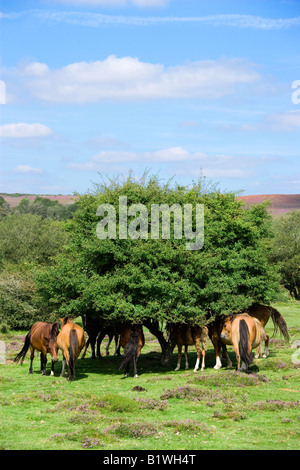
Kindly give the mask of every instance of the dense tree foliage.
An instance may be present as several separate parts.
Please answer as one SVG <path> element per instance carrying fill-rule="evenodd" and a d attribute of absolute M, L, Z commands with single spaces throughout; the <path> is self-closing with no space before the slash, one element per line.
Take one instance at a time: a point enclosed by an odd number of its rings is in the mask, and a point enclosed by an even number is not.
<path fill-rule="evenodd" d="M 295 299 L 300 300 L 300 212 L 294 211 L 283 216 L 275 222 L 275 235 L 273 249 L 271 256 L 274 265 L 278 267 L 281 277 L 281 283 L 290 293 Z"/>
<path fill-rule="evenodd" d="M 34 278 L 34 272 L 37 267 L 50 264 L 66 242 L 68 235 L 61 222 L 50 220 L 45 220 L 40 216 L 29 214 L 20 215 L 10 214 L 0 220 L 0 323 L 4 323 L 13 328 L 28 328 L 37 320 L 47 320 L 51 317 L 51 313 L 47 307 L 36 294 L 36 286 Z"/>
<path fill-rule="evenodd" d="M 48 268 L 39 271 L 37 278 L 39 292 L 51 308 L 62 314 L 100 316 L 111 321 L 143 322 L 159 331 L 159 326 L 168 322 L 194 322 L 202 324 L 209 318 L 242 310 L 257 301 L 270 303 L 278 286 L 278 279 L 275 270 L 270 270 L 268 259 L 271 248 L 271 219 L 266 210 L 266 205 L 253 206 L 246 210 L 242 202 L 237 201 L 234 194 L 220 192 L 203 186 L 203 181 L 194 183 L 189 189 L 162 183 L 155 177 L 138 181 L 131 176 L 125 181 L 110 181 L 97 185 L 95 193 L 81 196 L 78 203 L 79 207 L 73 219 L 69 223 L 70 239 L 65 249 L 56 259 L 56 263 Z M 177 240 L 172 229 L 170 239 L 150 239 L 151 224 L 150 213 L 151 204 L 178 204 L 182 207 L 186 204 L 204 204 L 205 236 L 203 249 L 191 251 L 186 249 L 186 237 Z M 128 206 L 140 203 L 147 207 L 149 216 L 148 225 L 148 238 L 99 239 L 95 231 L 101 217 L 96 215 L 98 206 L 105 203 L 115 206 L 118 234 L 119 196 L 126 196 Z M 194 230 L 196 222 L 194 210 L 193 218 Z M 135 216 L 128 217 L 128 221 L 135 220 Z M 141 238 L 145 234 L 139 226 Z"/>

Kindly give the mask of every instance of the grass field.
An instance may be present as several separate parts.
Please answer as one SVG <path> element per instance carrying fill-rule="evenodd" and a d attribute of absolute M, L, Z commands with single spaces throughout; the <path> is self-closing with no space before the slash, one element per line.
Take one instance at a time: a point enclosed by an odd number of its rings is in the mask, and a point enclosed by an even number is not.
<path fill-rule="evenodd" d="M 300 340 L 300 303 L 273 304 L 282 314 L 287 322 L 291 339 L 290 345 L 286 346 L 279 336 L 271 340 L 269 358 L 257 359 L 251 367 L 251 374 L 239 373 L 225 367 L 218 371 L 213 369 L 215 358 L 212 346 L 209 341 L 205 371 L 194 373 L 195 351 L 191 346 L 189 356 L 190 370 L 174 371 L 176 363 L 176 351 L 174 351 L 174 367 L 168 370 L 159 364 L 160 348 L 155 338 L 146 331 L 146 343 L 139 361 L 139 379 L 125 378 L 118 368 L 121 361 L 120 357 L 107 356 L 102 359 L 90 359 L 78 360 L 76 364 L 76 379 L 72 382 L 60 377 L 61 365 L 61 352 L 54 377 L 49 376 L 51 362 L 49 356 L 46 377 L 40 374 L 40 361 L 37 353 L 33 365 L 33 375 L 28 376 L 29 354 L 22 365 L 13 363 L 12 359 L 22 346 L 25 332 L 12 332 L 0 335 L 0 339 L 6 343 L 7 358 L 5 365 L 0 365 L 0 448 L 14 450 L 81 450 L 85 449 L 106 450 L 171 450 L 273 449 L 282 450 L 300 449 L 300 368 L 295 367 L 295 362 L 300 362 L 300 351 L 290 347 L 295 340 Z M 270 319 L 266 329 L 271 337 L 273 325 Z M 230 356 L 235 366 L 234 352 L 229 348 Z M 101 347 L 104 354 L 105 341 Z"/>

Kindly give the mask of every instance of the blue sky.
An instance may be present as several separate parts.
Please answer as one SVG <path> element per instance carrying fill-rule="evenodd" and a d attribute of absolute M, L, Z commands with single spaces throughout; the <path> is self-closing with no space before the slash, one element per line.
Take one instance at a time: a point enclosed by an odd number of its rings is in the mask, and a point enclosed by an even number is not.
<path fill-rule="evenodd" d="M 294 194 L 300 191 L 300 0 L 57 0 L 2 0 L 1 5 L 1 73 L 0 92 L 1 110 L 0 135 L 0 192 L 26 192 L 40 194 L 67 194 L 87 192 L 102 176 L 127 175 L 130 169 L 139 177 L 146 169 L 166 180 L 172 179 L 186 186 L 201 175 L 207 176 L 223 190 L 242 191 L 246 194 Z"/>

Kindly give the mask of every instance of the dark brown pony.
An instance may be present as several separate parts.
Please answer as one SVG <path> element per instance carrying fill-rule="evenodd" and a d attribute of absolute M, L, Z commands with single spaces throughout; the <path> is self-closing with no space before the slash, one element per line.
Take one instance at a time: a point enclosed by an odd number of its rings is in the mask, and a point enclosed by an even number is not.
<path fill-rule="evenodd" d="M 64 319 L 59 319 L 62 323 L 62 328 L 57 338 L 57 343 L 58 347 L 62 350 L 63 354 L 62 371 L 60 376 L 64 376 L 65 372 L 65 366 L 67 363 L 68 369 L 68 379 L 72 381 L 75 377 L 75 362 L 79 355 L 85 344 L 85 340 L 84 331 L 79 325 L 75 324 L 73 320 L 69 316 Z"/>
<path fill-rule="evenodd" d="M 225 344 L 233 345 L 234 351 L 236 355 L 237 363 L 236 371 L 240 371 L 241 367 L 241 361 L 243 362 L 242 369 L 245 367 L 247 374 L 249 371 L 249 367 L 253 360 L 251 355 L 252 349 L 259 347 L 261 349 L 261 344 L 265 339 L 265 332 L 263 327 L 259 321 L 246 313 L 243 314 L 231 315 L 224 321 L 220 337 Z"/>
<path fill-rule="evenodd" d="M 51 375 L 54 375 L 54 363 L 58 361 L 57 352 L 58 352 L 57 339 L 59 332 L 58 323 L 38 322 L 31 327 L 25 338 L 24 346 L 14 359 L 15 363 L 21 360 L 22 363 L 29 348 L 31 352 L 29 374 L 32 374 L 32 365 L 34 357 L 34 351 L 36 350 L 41 352 L 41 370 L 43 375 L 46 375 L 47 352 L 51 354 L 52 358 Z"/>
<path fill-rule="evenodd" d="M 206 326 L 202 327 L 189 325 L 185 324 L 169 324 L 168 329 L 170 334 L 170 338 L 174 339 L 177 345 L 178 349 L 178 359 L 177 366 L 175 371 L 180 370 L 182 347 L 184 344 L 185 348 L 185 369 L 189 369 L 188 358 L 188 345 L 195 345 L 197 353 L 197 358 L 194 370 L 195 373 L 199 368 L 200 361 L 202 353 L 202 359 L 201 370 L 203 371 L 205 367 L 205 355 L 207 342 L 208 330 Z"/>
<path fill-rule="evenodd" d="M 97 319 L 84 315 L 82 318 L 85 331 L 87 332 L 88 336 L 83 353 L 80 359 L 84 359 L 87 350 L 90 345 L 91 347 L 91 354 L 90 358 L 102 357 L 101 352 L 101 344 L 105 336 L 108 335 L 109 339 L 105 349 L 106 351 L 106 355 L 109 355 L 109 347 L 114 337 L 115 341 L 115 348 L 114 355 L 118 355 L 118 345 L 119 337 L 114 327 L 112 326 L 105 325 L 104 321 L 101 318 Z"/>
<path fill-rule="evenodd" d="M 140 355 L 142 349 L 145 343 L 144 333 L 143 332 L 142 325 L 138 325 L 124 324 L 120 330 L 120 344 L 124 349 L 124 358 L 120 366 L 119 371 L 125 367 L 125 376 L 127 377 L 129 374 L 129 369 L 130 361 L 133 360 L 133 369 L 134 377 L 137 378 L 138 377 L 137 368 L 137 362 Z"/>

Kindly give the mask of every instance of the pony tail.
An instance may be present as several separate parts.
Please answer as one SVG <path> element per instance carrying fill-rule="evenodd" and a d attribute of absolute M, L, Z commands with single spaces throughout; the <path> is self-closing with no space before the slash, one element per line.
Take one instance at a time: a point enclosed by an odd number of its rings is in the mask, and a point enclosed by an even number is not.
<path fill-rule="evenodd" d="M 247 368 L 249 367 L 249 366 L 253 361 L 251 354 L 250 352 L 250 355 L 248 351 L 249 341 L 249 331 L 248 326 L 245 320 L 243 318 L 240 322 L 239 326 L 240 342 L 240 353 L 242 361 L 245 363 Z"/>
<path fill-rule="evenodd" d="M 130 360 L 135 356 L 137 357 L 137 350 L 139 341 L 139 337 L 137 332 L 134 330 L 132 330 L 130 338 L 127 344 L 124 349 L 124 356 L 125 356 L 119 368 L 119 370 L 123 369 Z"/>
<path fill-rule="evenodd" d="M 78 338 L 75 330 L 73 329 L 71 330 L 70 331 L 70 337 L 69 358 L 69 362 L 68 366 L 69 372 L 69 380 L 73 380 L 75 371 L 75 363 L 77 355 L 78 347 Z"/>
<path fill-rule="evenodd" d="M 31 328 L 30 330 L 26 336 L 25 338 L 24 345 L 20 352 L 18 353 L 14 359 L 14 362 L 19 362 L 21 359 L 21 365 L 23 361 L 30 346 L 31 336 Z"/>
<path fill-rule="evenodd" d="M 272 320 L 274 324 L 274 337 L 277 332 L 279 327 L 279 329 L 283 336 L 287 344 L 288 343 L 290 339 L 288 331 L 287 326 L 287 325 L 283 317 L 280 313 L 279 311 L 272 307 L 268 307 L 271 315 Z"/>

